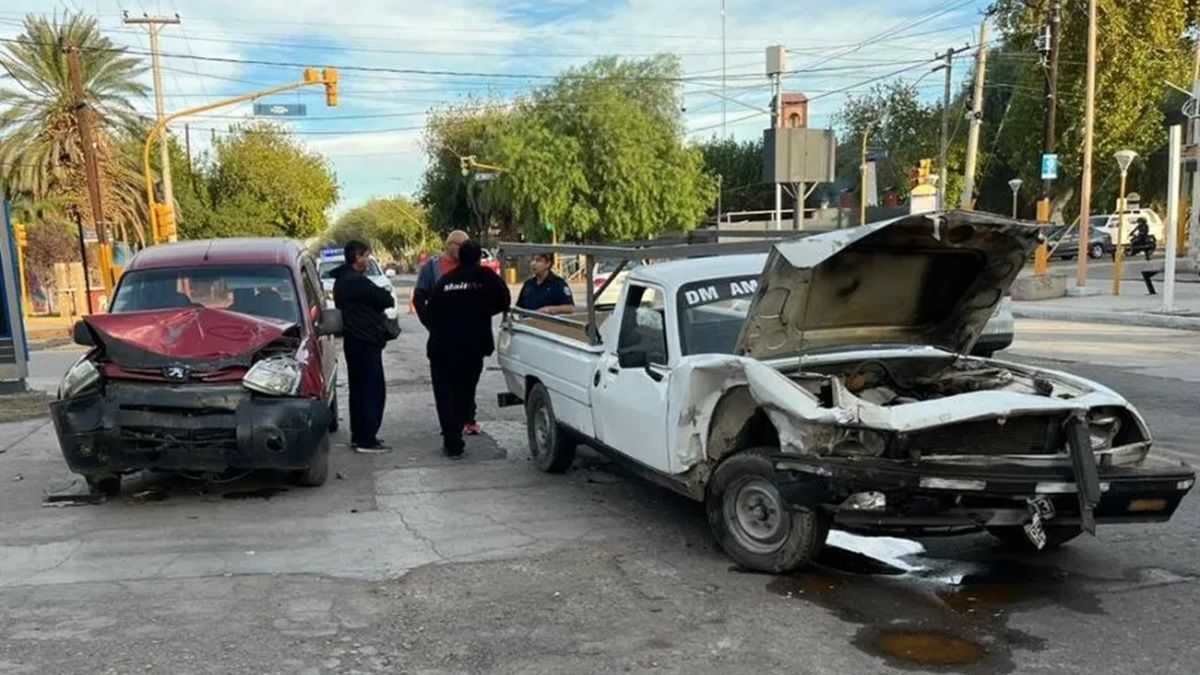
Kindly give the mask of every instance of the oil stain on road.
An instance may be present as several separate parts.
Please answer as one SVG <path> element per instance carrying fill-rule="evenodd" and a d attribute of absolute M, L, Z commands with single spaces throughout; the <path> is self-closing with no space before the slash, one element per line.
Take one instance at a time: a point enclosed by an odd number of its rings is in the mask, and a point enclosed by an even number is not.
<path fill-rule="evenodd" d="M 967 561 L 932 558 L 919 553 L 920 543 L 888 538 L 857 538 L 840 532 L 842 545 L 827 546 L 812 569 L 791 575 L 773 577 L 765 588 L 785 598 L 816 604 L 844 621 L 861 626 L 851 641 L 860 650 L 879 657 L 893 667 L 912 670 L 981 673 L 1008 673 L 1016 669 L 1014 657 L 1018 651 L 1045 649 L 1046 640 L 1007 625 L 1013 613 L 1053 606 L 1084 614 L 1104 614 L 1100 596 L 1157 586 L 1195 581 L 1195 577 L 1157 568 L 1136 568 L 1125 571 L 1123 578 L 1092 578 L 1070 572 L 1048 563 L 1038 564 L 1007 558 L 985 561 Z M 880 555 L 879 542 L 902 542 L 898 556 Z M 857 541 L 873 543 L 857 548 Z"/>

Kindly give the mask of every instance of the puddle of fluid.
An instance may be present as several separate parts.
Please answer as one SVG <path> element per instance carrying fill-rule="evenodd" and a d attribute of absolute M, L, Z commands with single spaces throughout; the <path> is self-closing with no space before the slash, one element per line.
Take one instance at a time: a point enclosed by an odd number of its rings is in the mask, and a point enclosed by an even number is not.
<path fill-rule="evenodd" d="M 240 500 L 255 499 L 262 499 L 266 500 L 276 495 L 287 491 L 287 489 L 282 487 L 272 486 L 254 489 L 227 492 L 222 495 L 222 499 L 236 499 Z"/>
<path fill-rule="evenodd" d="M 987 654 L 987 650 L 979 644 L 951 634 L 932 631 L 899 631 L 882 631 L 873 639 L 873 646 L 883 654 L 909 663 L 924 666 L 959 666 L 979 663 Z"/>

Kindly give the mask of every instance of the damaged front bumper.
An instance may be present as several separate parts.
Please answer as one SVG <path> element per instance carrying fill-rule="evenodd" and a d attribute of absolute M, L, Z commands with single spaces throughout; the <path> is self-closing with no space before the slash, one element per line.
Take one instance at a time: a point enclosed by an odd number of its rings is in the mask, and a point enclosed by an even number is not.
<path fill-rule="evenodd" d="M 72 471 L 86 476 L 143 469 L 174 471 L 222 472 L 228 469 L 302 469 L 309 466 L 329 425 L 330 409 L 322 400 L 303 398 L 257 396 L 239 385 L 178 385 L 132 383 L 108 381 L 103 388 L 51 403 L 51 414 L 63 454 Z"/>
<path fill-rule="evenodd" d="M 1077 477 L 1078 469 L 1074 465 L 1036 466 L 999 460 L 989 465 L 958 466 L 929 462 L 906 462 L 882 459 L 843 459 L 779 453 L 773 457 L 782 494 L 790 503 L 829 511 L 835 523 L 845 528 L 872 531 L 901 531 L 993 527 L 1023 525 L 1031 519 L 1030 504 L 1034 501 L 1053 504 L 1054 524 L 1075 525 L 1090 531 L 1096 523 L 1167 522 L 1195 481 L 1195 472 L 1185 465 L 1151 457 L 1137 467 L 1098 466 L 1093 477 Z"/>

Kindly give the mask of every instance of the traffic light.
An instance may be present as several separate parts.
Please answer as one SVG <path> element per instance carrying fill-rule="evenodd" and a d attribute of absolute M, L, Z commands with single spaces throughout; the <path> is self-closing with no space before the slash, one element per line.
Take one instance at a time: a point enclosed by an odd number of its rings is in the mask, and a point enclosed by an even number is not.
<path fill-rule="evenodd" d="M 335 108 L 338 104 L 338 87 L 339 77 L 337 68 L 328 67 L 322 70 L 323 80 L 325 85 L 327 106 Z"/>
<path fill-rule="evenodd" d="M 25 224 L 14 221 L 13 226 L 14 228 L 15 242 L 18 248 L 23 248 L 27 246 L 27 233 Z"/>
<path fill-rule="evenodd" d="M 927 158 L 919 160 L 919 166 L 918 177 L 923 179 L 931 175 L 932 171 L 932 159 Z"/>
<path fill-rule="evenodd" d="M 172 208 L 165 204 L 155 204 L 154 207 L 156 219 L 157 229 L 156 233 L 158 241 L 170 241 L 175 238 L 177 233 L 174 213 Z"/>
<path fill-rule="evenodd" d="M 322 82 L 323 79 L 317 68 L 310 67 L 305 69 L 303 74 L 305 83 L 314 84 Z"/>

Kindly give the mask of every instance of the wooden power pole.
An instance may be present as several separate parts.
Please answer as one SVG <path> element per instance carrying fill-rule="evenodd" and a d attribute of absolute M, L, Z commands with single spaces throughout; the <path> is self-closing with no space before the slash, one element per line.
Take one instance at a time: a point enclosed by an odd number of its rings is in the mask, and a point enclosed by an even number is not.
<path fill-rule="evenodd" d="M 74 102 L 73 107 L 83 153 L 89 200 L 93 216 L 92 220 L 98 242 L 103 245 L 108 242 L 106 225 L 104 215 L 92 115 L 82 80 L 82 69 L 78 47 L 71 45 L 63 45 L 67 57 L 70 83 Z"/>
<path fill-rule="evenodd" d="M 958 54 L 969 50 L 969 45 L 956 49 L 950 48 L 943 54 L 936 54 L 936 58 L 943 59 L 944 63 L 934 70 L 943 69 L 945 73 L 943 104 L 940 137 L 938 198 L 937 202 L 939 208 L 945 208 L 945 197 L 947 193 L 949 136 L 949 111 L 951 100 L 952 76 L 952 59 Z"/>
<path fill-rule="evenodd" d="M 1080 290 L 1087 287 L 1087 267 L 1090 232 L 1090 213 L 1092 190 L 1093 152 L 1094 134 L 1097 31 L 1097 0 L 1089 0 L 1086 63 L 1085 98 L 1085 119 L 1081 173 L 1079 242 L 1076 285 Z"/>
<path fill-rule="evenodd" d="M 979 46 L 977 52 L 969 135 L 964 173 L 964 188 L 960 207 L 972 210 L 974 199 L 975 176 L 978 153 L 978 148 L 983 115 L 983 105 L 988 43 L 988 20 L 986 16 L 981 26 Z"/>

